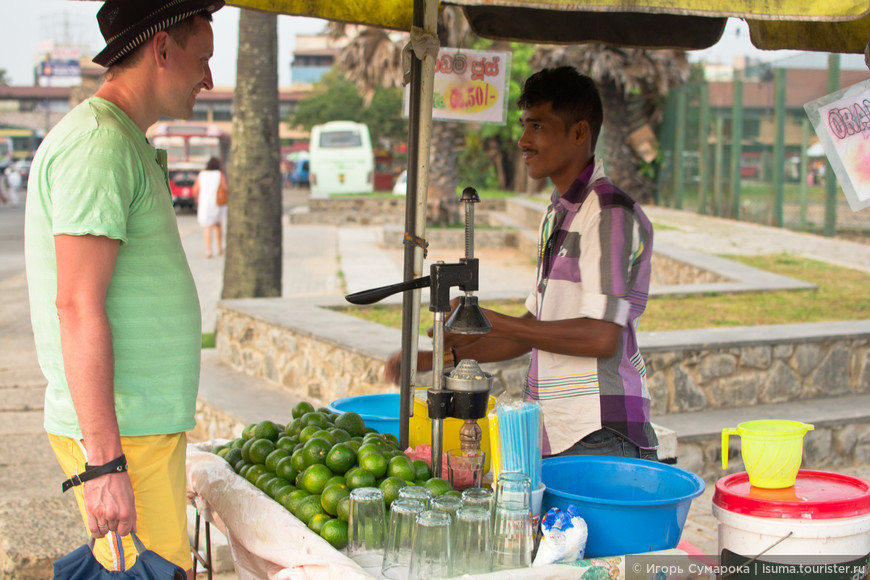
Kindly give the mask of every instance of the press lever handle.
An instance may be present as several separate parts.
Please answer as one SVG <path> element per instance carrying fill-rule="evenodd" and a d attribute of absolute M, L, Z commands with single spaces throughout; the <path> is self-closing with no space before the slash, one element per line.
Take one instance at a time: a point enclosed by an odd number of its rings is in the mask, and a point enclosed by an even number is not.
<path fill-rule="evenodd" d="M 345 299 L 352 304 L 363 305 L 373 304 L 382 300 L 387 297 L 400 292 L 422 288 L 431 287 L 431 276 L 425 276 L 408 281 L 372 289 L 362 291 L 351 294 L 345 296 Z"/>

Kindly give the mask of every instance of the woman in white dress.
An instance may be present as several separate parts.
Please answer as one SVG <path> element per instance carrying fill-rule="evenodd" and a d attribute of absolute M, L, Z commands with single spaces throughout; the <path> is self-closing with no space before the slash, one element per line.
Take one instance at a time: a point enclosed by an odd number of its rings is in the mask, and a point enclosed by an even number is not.
<path fill-rule="evenodd" d="M 214 231 L 217 244 L 217 255 L 222 255 L 223 251 L 222 225 L 226 219 L 226 205 L 217 205 L 217 190 L 222 183 L 226 188 L 226 182 L 222 170 L 220 160 L 213 156 L 208 162 L 205 170 L 200 172 L 194 185 L 194 195 L 197 202 L 197 221 L 203 227 L 206 247 L 206 257 L 210 258 L 212 254 L 212 231 Z"/>

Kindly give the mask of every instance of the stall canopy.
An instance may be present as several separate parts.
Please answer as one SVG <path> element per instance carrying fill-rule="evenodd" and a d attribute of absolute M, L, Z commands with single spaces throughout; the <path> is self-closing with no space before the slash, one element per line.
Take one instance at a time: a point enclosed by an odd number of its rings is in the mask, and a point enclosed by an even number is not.
<path fill-rule="evenodd" d="M 728 17 L 745 19 L 749 26 L 752 43 L 762 50 L 786 49 L 863 54 L 870 34 L 870 3 L 859 0 L 595 0 L 588 2 L 568 0 L 451 0 L 441 3 L 461 6 L 474 31 L 482 37 L 530 42 L 551 43 L 601 42 L 628 47 L 694 49 L 706 48 L 718 42 Z M 228 4 L 287 14 L 314 17 L 408 31 L 411 27 L 414 1 L 410 0 L 333 0 L 322 2 L 307 0 L 230 0 Z"/>
<path fill-rule="evenodd" d="M 575 44 L 597 42 L 618 46 L 643 48 L 702 49 L 713 45 L 720 39 L 729 16 L 748 21 L 752 43 L 760 49 L 789 49 L 849 53 L 864 53 L 870 33 L 870 4 L 865 0 L 589 0 L 449 0 L 442 3 L 461 7 L 474 32 L 483 37 L 524 42 Z M 436 23 L 439 6 L 438 0 L 227 0 L 227 4 L 283 14 L 313 17 L 411 32 L 410 46 L 417 58 L 410 58 L 410 82 L 408 182 L 405 221 L 405 239 L 415 242 L 424 241 L 434 65 L 437 49 Z M 420 290 L 405 293 L 403 303 L 400 426 L 400 445 L 407 446 L 409 419 L 416 371 L 417 333 L 420 317 Z M 422 275 L 423 251 L 419 245 L 406 245 L 403 281 L 408 282 Z"/>

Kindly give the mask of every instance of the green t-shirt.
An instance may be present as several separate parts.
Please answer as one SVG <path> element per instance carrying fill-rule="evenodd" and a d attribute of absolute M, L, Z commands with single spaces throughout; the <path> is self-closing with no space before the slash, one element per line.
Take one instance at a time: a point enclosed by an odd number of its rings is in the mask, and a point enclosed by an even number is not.
<path fill-rule="evenodd" d="M 199 377 L 201 340 L 201 313 L 194 281 L 182 247 L 168 184 L 165 152 L 150 146 L 141 130 L 113 103 L 94 97 L 74 108 L 49 134 L 38 149 L 32 165 L 25 212 L 25 253 L 32 323 L 40 366 L 48 381 L 45 402 L 45 430 L 55 435 L 82 438 L 64 373 L 56 299 L 57 275 L 54 236 L 62 234 L 104 236 L 122 241 L 105 301 L 113 345 L 115 407 L 122 436 L 135 436 L 176 433 L 193 428 Z"/>

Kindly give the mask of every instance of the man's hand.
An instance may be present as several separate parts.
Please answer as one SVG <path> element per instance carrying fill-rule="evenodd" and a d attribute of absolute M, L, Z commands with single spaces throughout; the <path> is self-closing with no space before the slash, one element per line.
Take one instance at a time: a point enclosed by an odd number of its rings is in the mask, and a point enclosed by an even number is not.
<path fill-rule="evenodd" d="M 109 531 L 115 531 L 121 536 L 126 536 L 131 530 L 136 532 L 136 515 L 133 488 L 127 471 L 100 476 L 83 484 L 84 501 L 88 519 L 88 525 L 91 535 L 95 538 L 101 538 L 107 535 Z"/>

